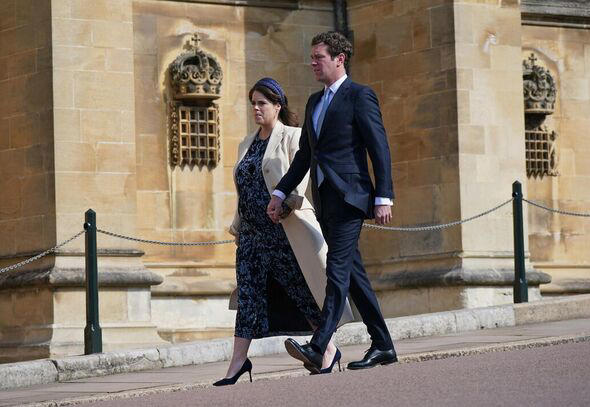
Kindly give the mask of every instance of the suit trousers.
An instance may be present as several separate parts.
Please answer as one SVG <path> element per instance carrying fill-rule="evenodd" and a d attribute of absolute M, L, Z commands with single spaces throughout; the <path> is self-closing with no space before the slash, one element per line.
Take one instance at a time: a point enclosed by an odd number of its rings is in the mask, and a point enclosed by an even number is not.
<path fill-rule="evenodd" d="M 358 247 L 358 241 L 365 215 L 361 210 L 345 202 L 340 193 L 325 180 L 319 188 L 319 193 L 321 201 L 321 212 L 319 222 L 328 247 L 326 272 L 327 276 L 326 295 L 323 305 L 320 325 L 315 331 L 310 343 L 315 349 L 323 354 L 342 316 L 347 297 L 349 293 L 357 308 L 372 340 L 372 345 L 380 350 L 386 350 L 393 349 L 393 343 L 382 315 L 378 302 L 363 265 Z"/>

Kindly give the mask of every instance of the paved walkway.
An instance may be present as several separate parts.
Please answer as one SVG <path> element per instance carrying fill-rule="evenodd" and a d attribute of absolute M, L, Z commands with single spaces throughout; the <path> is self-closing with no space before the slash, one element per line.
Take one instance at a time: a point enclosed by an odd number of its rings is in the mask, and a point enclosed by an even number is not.
<path fill-rule="evenodd" d="M 227 365 L 227 361 L 208 364 L 164 369 L 91 378 L 14 390 L 0 391 L 0 406 L 24 405 L 30 403 L 41 406 L 51 406 L 70 405 L 84 402 L 113 399 L 208 386 L 214 381 L 224 376 Z M 396 341 L 396 346 L 401 362 L 409 362 L 470 354 L 549 345 L 557 343 L 580 341 L 590 341 L 590 319 L 575 319 L 571 320 L 458 333 L 454 334 Z M 283 377 L 307 375 L 307 371 L 301 368 L 301 365 L 286 354 L 252 358 L 254 380 Z M 342 346 L 343 360 L 343 367 L 350 361 L 361 358 L 368 345 Z"/>

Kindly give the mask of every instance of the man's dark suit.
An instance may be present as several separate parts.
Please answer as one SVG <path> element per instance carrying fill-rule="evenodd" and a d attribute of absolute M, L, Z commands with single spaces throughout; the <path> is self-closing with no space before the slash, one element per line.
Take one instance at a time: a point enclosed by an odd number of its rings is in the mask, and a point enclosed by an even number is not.
<path fill-rule="evenodd" d="M 375 196 L 393 199 L 390 154 L 388 144 L 376 95 L 370 88 L 355 83 L 347 78 L 335 94 L 325 114 L 319 138 L 314 129 L 312 118 L 315 107 L 322 98 L 323 90 L 310 96 L 306 108 L 299 149 L 289 169 L 276 188 L 287 196 L 298 185 L 310 169 L 314 207 L 328 246 L 326 295 L 322 310 L 322 321 L 310 342 L 318 352 L 324 353 L 328 343 L 338 324 L 349 292 L 367 327 L 374 346 L 381 350 L 393 349 L 393 344 L 384 321 L 374 292 L 363 267 L 358 246 L 358 239 L 364 219 L 373 217 Z M 367 151 L 371 159 L 375 178 L 375 187 L 370 179 L 367 160 Z M 318 164 L 325 177 L 318 189 L 317 180 L 317 168 Z"/>

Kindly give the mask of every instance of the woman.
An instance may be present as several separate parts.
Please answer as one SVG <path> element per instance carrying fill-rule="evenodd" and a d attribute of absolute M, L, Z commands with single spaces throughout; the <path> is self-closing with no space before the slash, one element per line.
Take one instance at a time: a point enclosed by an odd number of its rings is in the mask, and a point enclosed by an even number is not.
<path fill-rule="evenodd" d="M 233 384 L 247 371 L 251 377 L 252 364 L 246 356 L 252 339 L 278 335 L 297 334 L 309 334 L 319 323 L 321 316 L 319 304 L 323 303 L 326 283 L 325 270 L 325 258 L 327 249 L 311 204 L 305 197 L 307 177 L 284 202 L 283 218 L 280 224 L 274 224 L 265 212 L 273 189 L 287 170 L 298 148 L 301 129 L 295 127 L 297 123 L 296 115 L 289 110 L 287 99 L 279 83 L 270 78 L 263 78 L 257 82 L 249 92 L 255 122 L 260 129 L 244 139 L 238 148 L 238 161 L 234 169 L 234 178 L 238 195 L 238 208 L 229 232 L 236 237 L 237 309 L 233 355 L 225 378 L 213 384 L 219 386 Z M 321 370 L 311 373 L 329 373 L 340 358 L 340 353 L 331 341 L 325 353 Z M 348 307 L 342 322 L 352 321 L 352 313 Z"/>

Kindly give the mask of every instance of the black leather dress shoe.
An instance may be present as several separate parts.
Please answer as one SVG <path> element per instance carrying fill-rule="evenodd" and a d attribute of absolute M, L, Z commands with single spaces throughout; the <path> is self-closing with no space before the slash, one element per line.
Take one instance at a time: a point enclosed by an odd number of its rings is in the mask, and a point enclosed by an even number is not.
<path fill-rule="evenodd" d="M 321 369 L 322 363 L 322 354 L 314 350 L 310 344 L 301 345 L 294 340 L 289 337 L 285 342 L 285 347 L 289 355 L 298 360 L 302 361 L 307 369 L 314 373 L 319 373 Z"/>
<path fill-rule="evenodd" d="M 383 351 L 373 347 L 371 347 L 366 353 L 362 360 L 352 362 L 347 365 L 347 369 L 354 370 L 364 369 L 371 368 L 378 365 L 385 365 L 393 363 L 398 361 L 397 356 L 394 349 Z"/>

